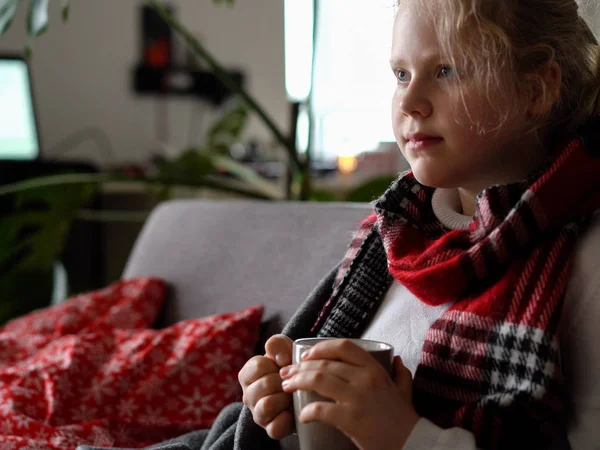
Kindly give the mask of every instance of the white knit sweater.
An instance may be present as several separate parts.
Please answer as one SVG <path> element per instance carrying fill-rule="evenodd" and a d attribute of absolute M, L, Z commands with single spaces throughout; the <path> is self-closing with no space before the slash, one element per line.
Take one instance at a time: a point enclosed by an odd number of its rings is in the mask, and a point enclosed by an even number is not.
<path fill-rule="evenodd" d="M 600 214 L 595 219 L 582 236 L 576 248 L 572 275 L 566 295 L 561 327 L 561 355 L 566 385 L 571 403 L 570 408 L 569 442 L 573 450 L 600 449 L 600 348 L 598 344 L 598 329 L 600 325 Z M 450 305 L 431 307 L 424 304 L 414 297 L 408 290 L 395 281 L 362 338 L 385 341 L 393 345 L 407 367 L 414 373 L 419 360 L 426 333 L 434 322 L 445 312 Z M 413 431 L 404 447 L 405 450 L 434 450 L 476 449 L 474 437 L 470 432 L 457 428 L 445 430 L 422 418 Z M 433 197 L 433 209 L 438 219 L 450 229 L 463 229 L 468 227 L 473 218 L 459 214 L 460 202 L 457 191 L 437 189 Z"/>

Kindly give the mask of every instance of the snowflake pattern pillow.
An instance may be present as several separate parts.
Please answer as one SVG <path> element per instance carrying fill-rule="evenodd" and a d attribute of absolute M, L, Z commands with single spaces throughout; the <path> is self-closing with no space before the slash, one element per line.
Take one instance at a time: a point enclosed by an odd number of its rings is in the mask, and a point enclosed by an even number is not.
<path fill-rule="evenodd" d="M 80 444 L 126 447 L 142 447 L 168 439 L 196 429 L 209 427 L 224 406 L 241 398 L 241 389 L 237 380 L 237 373 L 252 354 L 257 340 L 263 309 L 259 305 L 240 311 L 181 322 L 162 330 L 139 329 L 151 325 L 150 303 L 156 303 L 158 310 L 164 296 L 164 285 L 156 279 L 139 279 L 114 285 L 98 293 L 72 299 L 70 306 L 61 305 L 63 313 L 73 315 L 68 321 L 52 307 L 32 314 L 7 325 L 0 334 L 0 351 L 9 349 L 0 367 L 0 449 L 74 449 Z M 54 318 L 57 328 L 52 330 L 43 312 Z M 97 305 L 91 298 L 101 298 L 113 306 Z M 76 317 L 90 312 L 90 317 Z"/>
<path fill-rule="evenodd" d="M 0 328 L 0 332 L 8 332 L 19 336 L 32 334 L 37 335 L 45 335 L 55 338 L 69 334 L 76 334 L 85 330 L 97 330 L 103 327 L 128 329 L 147 328 L 155 323 L 165 298 L 165 285 L 161 280 L 150 278 L 140 278 L 136 279 L 116 282 L 104 289 L 74 297 L 58 305 L 38 310 L 9 322 L 4 327 Z"/>

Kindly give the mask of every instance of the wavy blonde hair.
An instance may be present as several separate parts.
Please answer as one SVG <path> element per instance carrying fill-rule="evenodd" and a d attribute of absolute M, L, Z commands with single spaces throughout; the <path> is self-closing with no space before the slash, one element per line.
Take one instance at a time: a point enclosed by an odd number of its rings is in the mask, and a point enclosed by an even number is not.
<path fill-rule="evenodd" d="M 462 81 L 474 84 L 486 94 L 491 105 L 495 105 L 494 98 L 499 94 L 513 100 L 515 108 L 521 95 L 529 95 L 533 91 L 544 97 L 552 95 L 542 75 L 552 62 L 556 62 L 562 70 L 562 83 L 559 97 L 550 112 L 531 121 L 531 128 L 542 140 L 551 135 L 573 133 L 591 117 L 600 115 L 600 47 L 591 30 L 579 13 L 579 6 L 575 0 L 398 0 L 400 5 L 407 1 L 417 1 L 421 10 L 432 17 L 440 42 L 443 54 L 452 64 L 466 75 Z M 500 111 L 501 121 L 498 127 L 511 116 L 510 107 L 508 111 Z"/>

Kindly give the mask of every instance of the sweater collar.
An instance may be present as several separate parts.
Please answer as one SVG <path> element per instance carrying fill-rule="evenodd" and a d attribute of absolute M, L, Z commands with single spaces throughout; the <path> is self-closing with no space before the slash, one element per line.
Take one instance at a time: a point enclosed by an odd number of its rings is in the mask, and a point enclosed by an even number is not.
<path fill-rule="evenodd" d="M 465 230 L 469 228 L 473 220 L 473 217 L 460 213 L 461 207 L 460 197 L 457 189 L 443 189 L 437 188 L 432 196 L 432 205 L 433 211 L 438 220 L 447 228 L 450 230 Z"/>

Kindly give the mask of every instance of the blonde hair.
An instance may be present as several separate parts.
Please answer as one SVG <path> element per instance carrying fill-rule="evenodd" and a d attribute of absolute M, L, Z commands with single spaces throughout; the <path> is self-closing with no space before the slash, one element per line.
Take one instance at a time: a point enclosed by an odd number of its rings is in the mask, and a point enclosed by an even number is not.
<path fill-rule="evenodd" d="M 543 139 L 551 134 L 568 134 L 574 132 L 591 117 L 600 115 L 600 47 L 591 30 L 579 13 L 579 6 L 575 0 L 408 0 L 418 2 L 419 7 L 432 17 L 443 53 L 459 71 L 463 70 L 468 83 L 473 83 L 486 94 L 491 105 L 497 104 L 493 99 L 499 94 L 513 100 L 516 108 L 519 97 L 534 90 L 545 99 L 551 94 L 542 74 L 552 62 L 556 62 L 562 70 L 562 80 L 559 98 L 549 113 L 534 120 L 530 127 Z M 501 123 L 510 116 L 510 111 L 501 111 Z M 400 4 L 407 0 L 399 0 Z"/>

